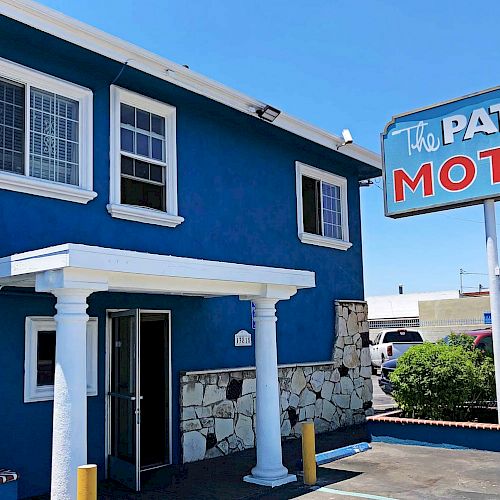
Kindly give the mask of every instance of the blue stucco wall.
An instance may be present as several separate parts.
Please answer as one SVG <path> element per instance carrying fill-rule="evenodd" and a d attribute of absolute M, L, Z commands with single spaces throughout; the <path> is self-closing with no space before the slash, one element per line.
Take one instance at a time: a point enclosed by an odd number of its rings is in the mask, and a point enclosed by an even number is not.
<path fill-rule="evenodd" d="M 88 315 L 98 318 L 99 325 L 98 374 L 98 396 L 88 397 L 88 463 L 98 463 L 100 477 L 104 477 L 105 451 L 105 376 L 106 309 L 139 308 L 171 311 L 172 385 L 172 442 L 174 463 L 180 458 L 179 411 L 179 371 L 212 367 L 247 366 L 254 363 L 253 350 L 249 348 L 235 348 L 233 334 L 241 328 L 250 329 L 249 304 L 232 298 L 207 299 L 191 297 L 107 293 L 96 293 L 89 300 Z M 25 339 L 25 316 L 54 316 L 55 300 L 49 295 L 20 290 L 5 289 L 0 292 L 0 314 L 3 319 L 0 327 L 2 342 L 0 353 L 2 404 L 0 414 L 0 424 L 4 430 L 0 443 L 0 464 L 12 468 L 21 474 L 19 489 L 21 498 L 49 491 L 50 473 L 52 422 L 52 402 L 23 403 Z"/>
<path fill-rule="evenodd" d="M 106 211 L 109 195 L 109 86 L 121 69 L 120 64 L 0 16 L 0 56 L 90 88 L 94 93 L 94 188 L 99 197 L 85 205 L 0 190 L 0 256 L 68 242 L 224 261 L 310 270 L 316 273 L 317 288 L 299 292 L 294 298 L 278 305 L 278 363 L 329 360 L 333 341 L 334 299 L 363 299 L 360 218 L 358 181 L 361 164 L 342 155 L 202 97 L 130 68 L 125 69 L 116 84 L 174 105 L 177 109 L 178 192 L 179 212 L 186 221 L 175 229 L 114 219 Z M 89 460 L 98 463 L 102 475 L 104 459 L 104 329 L 106 308 L 172 309 L 174 425 L 174 459 L 178 458 L 178 371 L 185 370 L 245 366 L 254 364 L 253 349 L 233 347 L 233 335 L 237 330 L 250 327 L 249 304 L 234 298 L 212 299 L 115 294 L 96 294 L 90 298 L 89 314 L 100 319 L 99 378 L 99 396 L 89 398 Z M 49 296 L 23 295 L 0 291 L 0 358 L 2 406 L 0 428 L 9 430 L 0 442 L 0 464 L 18 469 L 23 475 L 20 485 L 21 496 L 47 491 L 50 474 L 51 402 L 23 404 L 24 320 L 27 315 L 54 315 L 54 300 Z M 295 188 L 295 164 L 297 160 L 348 178 L 349 230 L 353 247 L 347 252 L 302 244 L 297 237 Z"/>

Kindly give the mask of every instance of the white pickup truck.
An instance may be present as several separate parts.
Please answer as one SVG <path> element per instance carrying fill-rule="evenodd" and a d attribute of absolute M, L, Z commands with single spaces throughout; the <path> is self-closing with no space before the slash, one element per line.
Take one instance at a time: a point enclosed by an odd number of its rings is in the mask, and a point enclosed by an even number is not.
<path fill-rule="evenodd" d="M 372 368 L 375 374 L 377 368 L 381 367 L 382 363 L 389 360 L 398 358 L 412 346 L 423 343 L 423 339 L 420 333 L 414 330 L 398 329 L 380 331 L 375 340 L 370 342 L 370 351 L 372 363 Z"/>

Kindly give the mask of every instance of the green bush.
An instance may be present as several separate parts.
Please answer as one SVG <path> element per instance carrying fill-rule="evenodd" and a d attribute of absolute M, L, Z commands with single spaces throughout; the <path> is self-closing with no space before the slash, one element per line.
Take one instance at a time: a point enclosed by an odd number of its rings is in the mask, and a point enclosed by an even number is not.
<path fill-rule="evenodd" d="M 459 334 L 451 333 L 446 340 L 444 339 L 439 340 L 438 343 L 442 344 L 444 343 L 451 346 L 462 346 L 466 350 L 471 352 L 474 348 L 474 337 L 470 335 L 463 334 Z"/>
<path fill-rule="evenodd" d="M 473 350 L 456 338 L 456 345 L 425 343 L 411 348 L 398 359 L 397 368 L 391 375 L 394 391 L 393 396 L 398 405 L 402 409 L 405 416 L 430 419 L 463 421 L 470 418 L 471 412 L 484 401 L 490 401 L 496 398 L 493 360 L 477 350 Z"/>

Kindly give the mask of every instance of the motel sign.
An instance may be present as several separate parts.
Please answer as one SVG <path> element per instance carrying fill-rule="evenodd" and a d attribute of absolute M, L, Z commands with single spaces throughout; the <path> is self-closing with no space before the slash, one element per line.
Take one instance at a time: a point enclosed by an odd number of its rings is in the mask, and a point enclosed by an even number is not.
<path fill-rule="evenodd" d="M 498 256 L 495 208 L 495 201 L 500 198 L 500 87 L 499 87 L 394 117 L 387 125 L 382 135 L 385 216 L 394 218 L 482 203 L 484 204 L 486 246 L 489 280 L 490 304 L 497 399 L 498 419 L 500 423 L 500 270 Z"/>
<path fill-rule="evenodd" d="M 382 135 L 385 199 L 385 215 L 391 217 L 399 217 L 456 207 L 481 203 L 486 199 L 500 199 L 500 87 L 487 91 L 394 117 Z"/>

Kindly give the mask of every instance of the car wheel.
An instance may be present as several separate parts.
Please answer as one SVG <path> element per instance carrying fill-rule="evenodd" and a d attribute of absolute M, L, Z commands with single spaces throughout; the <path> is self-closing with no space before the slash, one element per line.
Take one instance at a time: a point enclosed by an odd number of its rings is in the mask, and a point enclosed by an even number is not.
<path fill-rule="evenodd" d="M 372 375 L 377 375 L 377 368 L 376 366 L 372 364 Z"/>

